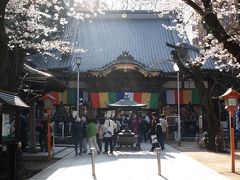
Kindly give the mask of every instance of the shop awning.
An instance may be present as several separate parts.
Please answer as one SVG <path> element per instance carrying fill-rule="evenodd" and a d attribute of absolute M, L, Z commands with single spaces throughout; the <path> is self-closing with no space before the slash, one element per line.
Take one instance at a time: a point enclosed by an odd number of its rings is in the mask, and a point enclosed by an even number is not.
<path fill-rule="evenodd" d="M 0 102 L 8 104 L 15 106 L 25 107 L 28 108 L 29 106 L 21 100 L 21 98 L 11 93 L 10 93 L 3 91 L 0 90 Z"/>

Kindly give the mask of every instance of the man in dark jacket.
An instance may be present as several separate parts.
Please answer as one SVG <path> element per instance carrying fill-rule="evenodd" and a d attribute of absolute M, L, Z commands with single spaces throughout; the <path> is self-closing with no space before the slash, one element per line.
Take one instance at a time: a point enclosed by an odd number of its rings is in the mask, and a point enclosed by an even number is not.
<path fill-rule="evenodd" d="M 38 124 L 36 128 L 36 129 L 39 133 L 39 137 L 40 151 L 44 151 L 44 148 L 47 153 L 47 119 L 45 116 Z"/>
<path fill-rule="evenodd" d="M 80 122 L 80 118 L 77 118 L 73 124 L 72 125 L 72 134 L 74 143 L 75 151 L 75 156 L 80 155 L 81 155 L 82 151 L 82 147 L 83 133 L 83 129 L 82 131 L 83 126 L 81 120 Z M 79 146 L 79 154 L 78 151 L 78 144 Z"/>
<path fill-rule="evenodd" d="M 159 120 L 157 120 L 156 129 L 156 134 L 158 142 L 161 147 L 162 150 L 164 150 L 164 135 L 161 124 Z"/>

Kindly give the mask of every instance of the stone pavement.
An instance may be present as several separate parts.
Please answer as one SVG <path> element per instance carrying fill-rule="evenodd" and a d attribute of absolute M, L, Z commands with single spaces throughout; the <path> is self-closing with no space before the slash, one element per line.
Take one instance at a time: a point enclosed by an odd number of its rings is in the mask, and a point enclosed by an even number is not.
<path fill-rule="evenodd" d="M 206 166 L 186 155 L 167 145 L 165 150 L 161 154 L 161 176 L 158 175 L 156 153 L 154 152 L 149 152 L 150 146 L 149 144 L 141 143 L 142 151 L 131 151 L 127 150 L 121 151 L 114 151 L 114 155 L 102 154 L 96 156 L 96 162 L 95 167 L 96 176 L 92 176 L 91 156 L 86 154 L 81 156 L 75 157 L 73 152 L 45 169 L 31 178 L 30 180 L 40 180 L 45 179 L 54 180 L 69 179 L 73 180 L 77 179 L 88 180 L 136 180 L 175 180 L 226 180 L 227 178 Z"/>
<path fill-rule="evenodd" d="M 40 152 L 40 150 L 36 148 L 37 153 L 25 152 L 23 152 L 22 157 L 23 160 L 47 160 L 48 158 L 48 152 Z M 54 158 L 57 159 L 61 159 L 69 154 L 75 150 L 73 148 L 69 148 L 61 146 L 59 147 L 54 147 L 53 151 L 54 153 Z"/>
<path fill-rule="evenodd" d="M 240 180 L 240 142 L 238 142 L 238 150 L 235 150 L 235 173 L 231 173 L 231 157 L 229 152 L 227 153 L 220 153 L 208 151 L 206 149 L 202 149 L 197 146 L 195 142 L 191 141 L 183 141 L 181 142 L 181 146 L 178 146 L 178 143 L 170 140 L 169 144 L 173 147 L 185 154 L 189 156 L 203 164 L 214 170 L 232 180 Z"/>

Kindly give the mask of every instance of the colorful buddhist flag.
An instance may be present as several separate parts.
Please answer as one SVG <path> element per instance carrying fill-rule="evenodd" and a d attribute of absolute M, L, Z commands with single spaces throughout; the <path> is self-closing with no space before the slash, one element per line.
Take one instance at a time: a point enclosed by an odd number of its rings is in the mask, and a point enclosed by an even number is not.
<path fill-rule="evenodd" d="M 119 101 L 119 100 L 124 98 L 125 94 L 125 92 L 117 92 L 117 101 Z"/>
<path fill-rule="evenodd" d="M 124 98 L 124 95 L 128 95 L 129 98 L 134 100 L 139 103 L 146 104 L 148 105 L 147 108 L 156 109 L 158 108 L 159 100 L 159 93 L 153 93 L 143 92 L 145 93 L 137 92 L 103 92 L 97 93 L 91 92 L 90 95 L 93 109 L 94 108 L 107 108 L 107 104 L 109 103 L 111 104 L 116 102 Z"/>
<path fill-rule="evenodd" d="M 140 92 L 134 92 L 133 96 L 133 100 L 134 100 L 138 103 L 142 103 L 142 93 Z"/>
<path fill-rule="evenodd" d="M 159 93 L 151 93 L 150 104 L 150 109 L 157 109 L 159 104 L 158 105 L 159 101 Z"/>
<path fill-rule="evenodd" d="M 115 103 L 117 99 L 116 98 L 116 93 L 112 92 L 109 92 L 108 95 L 108 103 L 110 104 Z"/>
<path fill-rule="evenodd" d="M 192 104 L 200 104 L 200 96 L 197 90 L 195 89 L 193 90 L 192 91 Z"/>
<path fill-rule="evenodd" d="M 108 103 L 108 93 L 106 92 L 103 92 L 99 93 L 100 107 L 101 108 L 106 108 Z"/>
<path fill-rule="evenodd" d="M 175 90 L 166 90 L 166 98 L 167 104 L 176 104 L 175 95 Z"/>
<path fill-rule="evenodd" d="M 144 92 L 143 94 L 142 92 L 142 102 L 143 104 L 147 104 L 147 107 L 145 108 L 150 108 L 150 101 L 151 93 Z"/>
<path fill-rule="evenodd" d="M 180 88 L 179 93 L 180 104 L 183 104 L 183 90 L 181 89 Z M 178 104 L 178 90 L 175 90 L 175 96 L 176 104 Z"/>
<path fill-rule="evenodd" d="M 92 106 L 92 108 L 99 108 L 100 106 L 99 93 L 90 93 L 91 100 Z"/>
<path fill-rule="evenodd" d="M 183 90 L 183 104 L 188 104 L 189 102 L 189 96 L 188 92 L 190 91 L 186 90 Z"/>

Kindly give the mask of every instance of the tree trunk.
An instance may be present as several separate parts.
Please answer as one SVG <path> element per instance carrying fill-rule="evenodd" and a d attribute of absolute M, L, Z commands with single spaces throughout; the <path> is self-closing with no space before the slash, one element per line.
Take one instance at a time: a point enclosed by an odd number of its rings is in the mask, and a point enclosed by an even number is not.
<path fill-rule="evenodd" d="M 8 76 L 8 83 L 9 81 L 8 87 L 13 91 L 17 92 L 18 90 L 18 84 L 19 78 L 21 75 L 23 70 L 23 66 L 25 58 L 25 50 L 21 48 L 16 46 L 14 49 L 9 52 L 9 59 L 12 61 L 9 61 L 8 72 L 10 76 Z"/>
<path fill-rule="evenodd" d="M 211 91 L 210 93 L 206 86 L 205 88 L 203 76 L 201 71 L 200 68 L 193 70 L 191 78 L 195 84 L 195 85 L 198 90 L 200 94 L 201 100 L 201 102 L 207 114 L 208 126 L 209 141 L 209 145 L 207 148 L 210 150 L 215 150 L 215 138 L 220 128 L 220 124 L 218 119 L 214 111 L 214 106 L 211 97 Z"/>
<path fill-rule="evenodd" d="M 210 150 L 215 150 L 215 137 L 217 134 L 220 128 L 220 124 L 218 119 L 214 112 L 214 106 L 211 98 L 211 94 L 208 90 L 204 83 L 204 78 L 203 74 L 201 70 L 201 66 L 196 66 L 198 65 L 193 66 L 189 65 L 189 67 L 187 67 L 183 64 L 182 59 L 186 58 L 186 49 L 180 46 L 170 45 L 172 44 L 167 43 L 167 46 L 176 49 L 171 51 L 171 53 L 173 56 L 174 61 L 176 61 L 181 73 L 188 76 L 189 78 L 193 80 L 194 83 L 200 94 L 201 99 L 201 103 L 205 110 L 207 114 L 208 127 L 209 141 L 209 145 L 207 148 Z"/>
<path fill-rule="evenodd" d="M 16 46 L 13 50 L 10 51 L 8 47 L 8 38 L 6 34 L 5 27 L 5 19 L 4 21 L 6 6 L 9 0 L 3 0 L 1 1 L 0 12 L 0 78 L 0 89 L 1 89 L 13 92 L 17 92 L 18 84 L 18 80 L 23 68 L 23 64 L 25 56 L 25 52 L 23 49 Z"/>
<path fill-rule="evenodd" d="M 5 12 L 6 6 L 9 0 L 1 0 L 0 11 L 0 78 L 0 89 L 4 89 L 7 90 L 8 88 L 8 64 L 9 60 L 8 51 L 8 41 L 7 36 L 5 30 L 5 19 L 4 21 L 5 16 Z"/>

